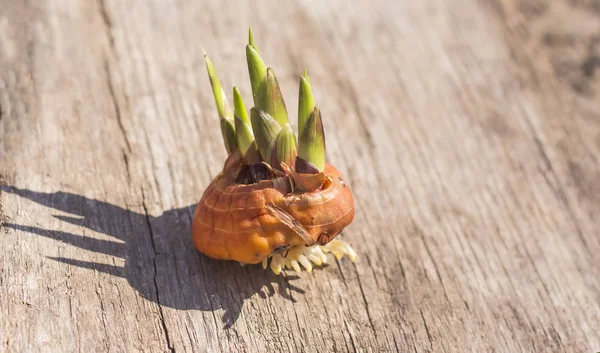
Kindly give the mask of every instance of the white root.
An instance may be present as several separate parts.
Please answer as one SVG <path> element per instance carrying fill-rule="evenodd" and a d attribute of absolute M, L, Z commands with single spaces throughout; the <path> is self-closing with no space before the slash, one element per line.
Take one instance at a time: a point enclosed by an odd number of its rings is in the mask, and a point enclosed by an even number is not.
<path fill-rule="evenodd" d="M 285 258 L 284 258 L 279 254 L 275 254 L 271 256 L 272 260 L 271 261 L 270 267 L 273 272 L 278 275 L 280 274 L 285 265 Z"/>
<path fill-rule="evenodd" d="M 345 253 L 350 259 L 350 260 L 354 262 L 357 256 L 356 252 L 353 250 L 349 244 L 339 239 L 334 239 L 327 244 L 321 247 L 324 252 L 329 252 L 333 253 L 335 257 L 339 260 Z"/>
<path fill-rule="evenodd" d="M 264 258 L 266 259 L 263 259 L 262 264 L 262 268 L 266 270 L 268 265 L 268 258 Z"/>
<path fill-rule="evenodd" d="M 263 269 L 267 268 L 269 258 L 271 259 L 270 268 L 275 274 L 279 275 L 284 268 L 291 268 L 298 272 L 302 272 L 301 264 L 307 272 L 311 272 L 313 268 L 313 264 L 317 266 L 327 263 L 327 258 L 326 253 L 332 253 L 339 261 L 345 254 L 353 263 L 356 259 L 357 255 L 350 245 L 344 241 L 339 239 L 334 239 L 325 245 L 301 246 L 295 246 L 289 249 L 284 258 L 281 254 L 276 254 L 264 259 L 262 263 Z"/>

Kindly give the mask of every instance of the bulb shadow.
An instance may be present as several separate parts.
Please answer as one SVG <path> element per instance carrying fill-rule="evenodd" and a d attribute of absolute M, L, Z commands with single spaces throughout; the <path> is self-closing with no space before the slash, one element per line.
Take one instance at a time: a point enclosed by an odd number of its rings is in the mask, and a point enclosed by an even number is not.
<path fill-rule="evenodd" d="M 48 257 L 53 260 L 70 265 L 97 271 L 123 278 L 143 297 L 162 306 L 176 309 L 209 311 L 224 310 L 223 321 L 225 329 L 231 327 L 239 317 L 245 300 L 257 294 L 264 299 L 278 294 L 288 300 L 295 301 L 292 294 L 305 292 L 291 283 L 298 276 L 278 276 L 257 266 L 243 266 L 231 261 L 216 261 L 201 254 L 194 248 L 191 238 L 191 221 L 195 205 L 168 210 L 156 217 L 126 209 L 110 203 L 67 192 L 46 193 L 2 185 L 2 192 L 11 193 L 70 215 L 53 215 L 57 220 L 83 227 L 82 234 L 77 234 L 6 222 L 1 226 L 56 240 L 80 249 L 124 259 L 124 265 L 120 266 L 63 257 Z M 102 233 L 114 239 L 99 239 L 85 234 L 87 230 Z"/>

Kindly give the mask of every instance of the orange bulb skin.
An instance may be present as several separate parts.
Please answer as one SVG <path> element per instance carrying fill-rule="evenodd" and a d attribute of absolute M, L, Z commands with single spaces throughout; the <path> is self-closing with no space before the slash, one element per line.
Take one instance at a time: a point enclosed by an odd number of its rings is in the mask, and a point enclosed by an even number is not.
<path fill-rule="evenodd" d="M 195 246 L 200 252 L 212 258 L 222 260 L 233 260 L 247 264 L 256 264 L 274 253 L 295 245 L 305 245 L 305 241 L 291 228 L 267 210 L 267 203 L 273 204 L 286 212 L 305 228 L 315 243 L 324 244 L 331 240 L 354 220 L 354 201 L 352 193 L 339 171 L 328 163 L 324 171 L 327 181 L 319 191 L 284 194 L 273 186 L 271 179 L 250 185 L 236 184 L 232 178 L 223 173 L 216 177 L 207 188 L 195 209 L 192 226 L 192 235 Z"/>

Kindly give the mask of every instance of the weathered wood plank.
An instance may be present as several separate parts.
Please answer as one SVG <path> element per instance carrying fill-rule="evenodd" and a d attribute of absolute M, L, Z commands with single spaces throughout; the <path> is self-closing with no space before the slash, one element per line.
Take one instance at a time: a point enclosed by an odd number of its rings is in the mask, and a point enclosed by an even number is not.
<path fill-rule="evenodd" d="M 584 1 L 461 1 L 341 2 L 256 2 L 128 1 L 104 0 L 90 2 L 67 1 L 26 3 L 0 0 L 0 215 L 3 221 L 0 240 L 0 351 L 249 351 L 549 351 L 592 351 L 600 349 L 600 239 L 599 235 L 600 135 L 597 70 L 599 13 Z M 249 91 L 243 48 L 247 26 L 252 25 L 265 60 L 275 68 L 291 113 L 296 111 L 297 77 L 306 66 L 325 120 L 329 159 L 345 173 L 355 193 L 358 212 L 354 223 L 343 235 L 360 254 L 356 265 L 344 260 L 310 273 L 275 276 L 257 267 L 210 260 L 194 251 L 189 234 L 192 208 L 225 158 L 200 45 L 210 53 L 226 88 L 236 83 L 247 98 Z"/>

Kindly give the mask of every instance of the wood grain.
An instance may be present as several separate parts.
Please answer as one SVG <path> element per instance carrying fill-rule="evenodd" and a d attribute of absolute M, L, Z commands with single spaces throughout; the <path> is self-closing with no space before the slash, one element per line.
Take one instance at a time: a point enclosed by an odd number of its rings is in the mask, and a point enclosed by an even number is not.
<path fill-rule="evenodd" d="M 400 351 L 591 352 L 600 350 L 600 59 L 600 9 L 591 1 L 460 0 L 454 1 L 334 1 L 272 2 L 68 0 L 29 2 L 0 0 L 0 220 L 0 351 L 9 352 L 129 352 Z M 265 61 L 275 69 L 290 112 L 297 111 L 297 78 L 307 67 L 327 131 L 329 160 L 345 175 L 356 196 L 356 220 L 342 235 L 360 253 L 356 264 L 343 260 L 309 273 L 276 276 L 260 268 L 210 260 L 194 250 L 189 230 L 193 207 L 226 158 L 204 65 L 201 44 L 211 55 L 225 88 L 237 84 L 248 101 L 250 92 L 243 49 L 250 24 Z"/>

